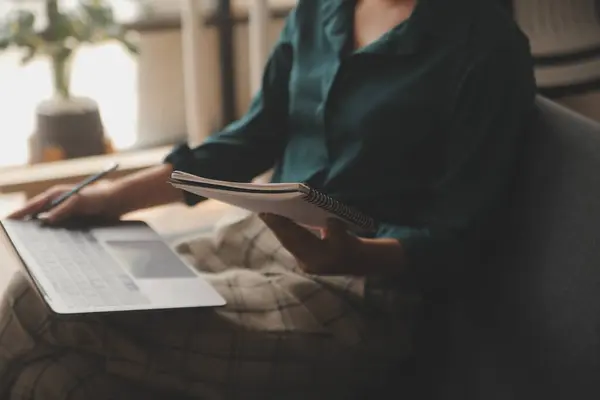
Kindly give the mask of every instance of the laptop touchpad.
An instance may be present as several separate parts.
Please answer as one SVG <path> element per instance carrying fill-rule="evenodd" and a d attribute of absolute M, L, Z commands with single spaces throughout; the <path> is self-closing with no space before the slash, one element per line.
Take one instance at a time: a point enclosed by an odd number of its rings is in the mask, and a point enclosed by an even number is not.
<path fill-rule="evenodd" d="M 154 279 L 177 278 L 195 278 L 196 276 L 190 269 L 173 251 L 170 247 L 160 240 L 150 240 L 108 240 L 104 241 L 107 248 L 114 256 L 117 261 L 125 268 L 137 279 Z"/>

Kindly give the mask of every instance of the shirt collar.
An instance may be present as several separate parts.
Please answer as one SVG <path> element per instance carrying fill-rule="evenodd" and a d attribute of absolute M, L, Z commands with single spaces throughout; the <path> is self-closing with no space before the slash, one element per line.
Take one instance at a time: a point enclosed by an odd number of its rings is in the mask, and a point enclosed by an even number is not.
<path fill-rule="evenodd" d="M 374 44 L 362 50 L 366 52 L 385 54 L 407 55 L 416 53 L 429 43 L 434 42 L 445 42 L 449 40 L 456 40 L 459 36 L 464 35 L 471 25 L 476 9 L 484 0 L 419 0 L 410 18 L 395 28 Z M 335 48 L 342 52 L 351 39 L 354 9 L 357 0 L 323 0 L 321 4 L 325 33 Z"/>

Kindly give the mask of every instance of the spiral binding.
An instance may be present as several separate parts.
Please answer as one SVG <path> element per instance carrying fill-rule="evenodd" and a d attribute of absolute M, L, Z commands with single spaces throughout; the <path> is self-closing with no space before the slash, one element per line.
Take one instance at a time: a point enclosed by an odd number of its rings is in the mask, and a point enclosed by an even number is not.
<path fill-rule="evenodd" d="M 304 195 L 304 199 L 308 202 L 324 210 L 334 214 L 354 224 L 362 229 L 369 231 L 375 231 L 377 225 L 374 219 L 365 215 L 359 211 L 340 202 L 325 194 L 314 189 L 310 188 L 308 192 Z"/>

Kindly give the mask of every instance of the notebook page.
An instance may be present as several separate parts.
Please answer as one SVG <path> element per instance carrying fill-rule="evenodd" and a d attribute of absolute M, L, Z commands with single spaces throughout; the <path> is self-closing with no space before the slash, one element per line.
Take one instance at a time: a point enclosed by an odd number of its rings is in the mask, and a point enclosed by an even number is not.
<path fill-rule="evenodd" d="M 322 228 L 326 227 L 328 218 L 337 218 L 348 223 L 349 227 L 359 228 L 350 222 L 324 210 L 317 206 L 308 202 L 304 198 L 304 194 L 300 192 L 284 193 L 248 193 L 206 188 L 176 183 L 171 183 L 175 187 L 197 195 L 219 201 L 257 213 L 270 213 L 286 217 L 302 225 L 313 228 Z"/>
<path fill-rule="evenodd" d="M 171 174 L 171 178 L 181 183 L 202 184 L 215 185 L 237 189 L 264 190 L 265 192 L 274 191 L 287 190 L 304 191 L 304 185 L 297 183 L 254 183 L 234 182 L 210 179 L 179 171 L 175 171 Z"/>

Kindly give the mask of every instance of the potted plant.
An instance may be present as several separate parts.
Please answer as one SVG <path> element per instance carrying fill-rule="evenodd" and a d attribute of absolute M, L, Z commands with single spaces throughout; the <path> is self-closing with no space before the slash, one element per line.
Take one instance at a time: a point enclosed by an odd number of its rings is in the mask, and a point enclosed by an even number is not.
<path fill-rule="evenodd" d="M 53 97 L 42 102 L 36 110 L 37 120 L 37 127 L 30 140 L 31 154 L 31 162 L 39 162 L 101 154 L 106 152 L 107 144 L 97 104 L 91 99 L 72 96 L 70 88 L 72 62 L 77 50 L 81 45 L 114 41 L 121 42 L 130 53 L 137 54 L 138 50 L 136 46 L 128 37 L 128 31 L 116 21 L 113 10 L 107 0 L 79 0 L 76 7 L 68 12 L 61 9 L 58 0 L 45 0 L 46 27 L 39 30 L 35 13 L 22 9 L 12 12 L 0 23 L 0 51 L 9 48 L 18 48 L 24 51 L 22 61 L 24 65 L 37 57 L 45 57 L 50 60 L 54 92 Z"/>

